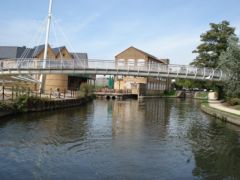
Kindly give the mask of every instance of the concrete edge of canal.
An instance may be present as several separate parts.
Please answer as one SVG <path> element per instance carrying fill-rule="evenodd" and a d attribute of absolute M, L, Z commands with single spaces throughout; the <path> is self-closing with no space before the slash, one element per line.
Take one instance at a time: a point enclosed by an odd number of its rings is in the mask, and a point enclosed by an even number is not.
<path fill-rule="evenodd" d="M 36 107 L 32 107 L 28 108 L 26 112 L 22 112 L 4 111 L 0 112 L 0 118 L 21 113 L 35 112 L 48 111 L 59 109 L 66 108 L 74 107 L 82 105 L 92 101 L 95 98 L 93 97 L 83 97 L 85 98 L 73 99 L 62 99 L 51 101 L 49 101 L 43 104 L 39 105 Z"/>
<path fill-rule="evenodd" d="M 238 126 L 240 126 L 240 116 L 226 111 L 221 110 L 211 107 L 210 107 L 208 103 L 204 103 L 202 104 L 201 105 L 201 110 L 206 113 L 215 117 L 225 122 L 228 122 Z"/>

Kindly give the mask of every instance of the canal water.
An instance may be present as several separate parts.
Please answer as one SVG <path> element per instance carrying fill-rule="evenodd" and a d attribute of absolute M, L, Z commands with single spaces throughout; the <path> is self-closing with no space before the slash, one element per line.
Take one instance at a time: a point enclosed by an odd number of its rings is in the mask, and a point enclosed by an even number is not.
<path fill-rule="evenodd" d="M 135 179 L 139 180 L 146 179 L 240 179 L 240 128 L 224 123 L 201 112 L 198 101 L 178 99 L 153 99 L 140 101 L 136 100 L 114 101 L 96 100 L 85 106 L 56 111 L 21 115 L 1 119 L 0 128 L 0 179 L 25 179 L 84 179 L 105 179 Z"/>

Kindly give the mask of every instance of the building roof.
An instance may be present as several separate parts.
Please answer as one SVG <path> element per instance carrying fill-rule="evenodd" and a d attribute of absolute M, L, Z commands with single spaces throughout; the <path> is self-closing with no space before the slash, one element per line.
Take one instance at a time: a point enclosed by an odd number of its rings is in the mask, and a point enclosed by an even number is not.
<path fill-rule="evenodd" d="M 20 58 L 22 54 L 26 48 L 26 47 L 9 46 L 0 46 L 0 59 L 4 59 L 8 58 L 9 59 Z"/>
<path fill-rule="evenodd" d="M 65 46 L 61 46 L 61 47 L 52 48 L 53 51 L 55 55 L 59 54 L 59 51 L 60 53 L 62 49 L 67 48 Z"/>
<path fill-rule="evenodd" d="M 169 60 L 167 59 L 160 59 L 144 51 L 134 47 L 135 46 L 130 46 L 130 47 L 123 51 L 123 52 L 128 50 L 129 49 L 134 49 L 139 52 L 147 56 L 148 57 L 153 59 L 162 63 L 167 64 L 169 63 Z M 116 56 L 120 55 L 122 52 L 117 55 Z"/>
<path fill-rule="evenodd" d="M 88 54 L 86 53 L 70 53 L 74 59 L 88 59 Z"/>
<path fill-rule="evenodd" d="M 13 46 L 0 46 L 0 59 L 7 59 L 24 58 L 35 58 L 40 53 L 44 50 L 45 46 L 46 45 L 38 45 L 40 46 L 36 46 L 33 48 L 26 48 L 25 46 L 21 47 Z M 87 60 L 88 58 L 88 54 L 86 53 L 70 53 L 73 58 L 76 59 L 82 59 Z M 63 48 L 67 48 L 65 46 L 61 46 L 61 47 L 52 48 L 53 51 L 56 56 Z"/>
<path fill-rule="evenodd" d="M 44 43 L 43 45 L 35 46 L 32 50 L 32 54 L 29 53 L 29 56 L 33 58 L 40 54 L 44 49 L 45 47 Z"/>

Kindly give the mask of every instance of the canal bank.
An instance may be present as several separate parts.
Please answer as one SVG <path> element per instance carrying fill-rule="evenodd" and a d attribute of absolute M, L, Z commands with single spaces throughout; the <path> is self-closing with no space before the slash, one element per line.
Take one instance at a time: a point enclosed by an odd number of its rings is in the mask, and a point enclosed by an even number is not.
<path fill-rule="evenodd" d="M 212 103 L 205 103 L 201 104 L 201 110 L 206 113 L 215 117 L 225 122 L 227 122 L 240 126 L 240 111 L 232 109 L 223 105 L 222 103 L 218 102 Z"/>
<path fill-rule="evenodd" d="M 55 99 L 57 100 L 41 99 L 39 98 L 31 100 L 21 104 L 22 103 L 16 103 L 8 106 L 10 107 L 6 109 L 2 109 L 0 113 L 0 118 L 3 117 L 16 114 L 23 113 L 35 112 L 48 111 L 64 108 L 74 107 L 82 105 L 87 103 L 93 100 L 94 98 L 91 96 L 87 97 L 86 97 L 71 99 Z"/>
<path fill-rule="evenodd" d="M 193 91 L 185 92 L 187 91 L 170 91 L 158 96 L 138 96 L 139 99 L 158 98 L 186 98 L 202 100 L 207 100 L 208 98 L 208 92 L 198 91 L 197 92 Z"/>

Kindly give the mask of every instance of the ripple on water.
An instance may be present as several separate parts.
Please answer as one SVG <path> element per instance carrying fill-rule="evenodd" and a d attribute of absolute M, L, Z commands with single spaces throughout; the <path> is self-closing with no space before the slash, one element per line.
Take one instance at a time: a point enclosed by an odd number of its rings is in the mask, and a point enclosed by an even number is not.
<path fill-rule="evenodd" d="M 0 125 L 0 177 L 6 177 L 11 173 L 11 179 L 62 179 L 104 179 L 199 179 L 240 179 L 240 134 L 239 128 L 234 128 L 218 121 L 201 112 L 196 101 L 176 99 L 154 99 L 141 101 L 134 100 L 126 101 L 111 101 L 97 100 L 87 106 L 45 113 L 38 113 L 13 117 L 11 121 Z"/>

